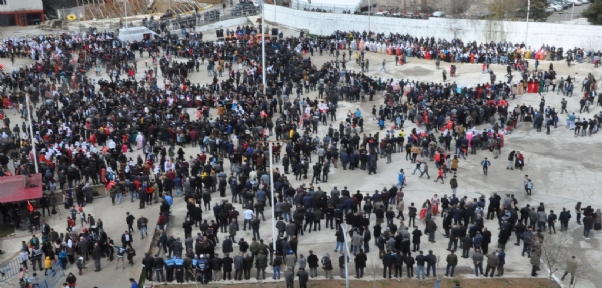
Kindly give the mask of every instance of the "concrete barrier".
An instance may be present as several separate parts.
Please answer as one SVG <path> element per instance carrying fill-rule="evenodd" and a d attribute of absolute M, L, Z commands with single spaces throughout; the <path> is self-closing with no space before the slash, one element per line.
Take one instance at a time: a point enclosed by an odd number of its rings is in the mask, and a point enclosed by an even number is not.
<path fill-rule="evenodd" d="M 279 6 L 264 4 L 265 21 L 269 21 L 288 28 L 297 29 L 308 29 L 310 34 L 323 35 L 331 35 L 335 30 L 348 31 L 365 31 L 369 30 L 379 33 L 394 33 L 407 34 L 417 37 L 432 37 L 450 40 L 454 38 L 458 38 L 464 41 L 474 41 L 478 43 L 508 41 L 515 43 L 523 43 L 538 48 L 545 43 L 551 46 L 562 47 L 566 49 L 576 47 L 594 50 L 602 49 L 602 26 L 548 23 L 542 22 L 530 22 L 527 29 L 527 22 L 525 22 L 439 18 L 421 19 L 413 19 L 344 14 L 307 12 Z"/>

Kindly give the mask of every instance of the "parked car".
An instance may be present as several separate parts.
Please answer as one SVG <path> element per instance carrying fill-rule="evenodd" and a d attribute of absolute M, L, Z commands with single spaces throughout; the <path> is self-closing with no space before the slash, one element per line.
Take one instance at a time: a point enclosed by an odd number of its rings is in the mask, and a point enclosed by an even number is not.
<path fill-rule="evenodd" d="M 434 17 L 442 18 L 445 17 L 445 13 L 441 11 L 436 11 L 434 12 L 429 16 Z"/>
<path fill-rule="evenodd" d="M 548 8 L 545 10 L 548 11 L 548 9 L 552 9 L 552 11 L 561 11 L 563 10 L 563 6 L 559 4 L 555 3 L 551 3 L 553 4 L 550 4 Z"/>
<path fill-rule="evenodd" d="M 390 15 L 389 12 L 378 12 L 373 14 L 375 15 L 373 16 L 382 16 L 386 17 Z"/>
<path fill-rule="evenodd" d="M 571 5 L 579 6 L 583 4 L 581 1 L 577 0 L 567 0 L 567 2 L 569 3 L 569 7 Z"/>

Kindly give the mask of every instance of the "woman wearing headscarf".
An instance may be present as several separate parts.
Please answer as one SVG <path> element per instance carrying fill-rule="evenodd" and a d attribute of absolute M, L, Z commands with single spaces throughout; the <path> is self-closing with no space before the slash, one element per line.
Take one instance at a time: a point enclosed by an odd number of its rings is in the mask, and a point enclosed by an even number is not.
<path fill-rule="evenodd" d="M 136 138 L 137 146 L 137 150 L 138 150 L 142 149 L 144 140 L 144 137 L 141 132 L 138 132 L 138 134 Z"/>

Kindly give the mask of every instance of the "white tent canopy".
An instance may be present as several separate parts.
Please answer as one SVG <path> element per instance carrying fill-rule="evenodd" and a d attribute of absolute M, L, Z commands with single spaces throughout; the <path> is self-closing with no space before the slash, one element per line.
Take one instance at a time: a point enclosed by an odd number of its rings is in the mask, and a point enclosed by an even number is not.
<path fill-rule="evenodd" d="M 311 0 L 311 4 L 309 0 L 292 0 L 291 8 L 296 9 L 302 10 L 307 9 L 307 10 L 316 9 L 322 9 L 334 13 L 340 13 L 350 10 L 352 13 L 359 9 L 362 0 Z"/>

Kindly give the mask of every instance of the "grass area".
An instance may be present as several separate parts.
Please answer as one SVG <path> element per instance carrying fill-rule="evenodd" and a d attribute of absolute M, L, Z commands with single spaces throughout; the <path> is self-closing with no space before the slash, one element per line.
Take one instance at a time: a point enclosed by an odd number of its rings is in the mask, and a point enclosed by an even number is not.
<path fill-rule="evenodd" d="M 7 236 L 10 234 L 14 233 L 14 226 L 9 224 L 0 224 L 0 238 L 2 238 Z"/>

